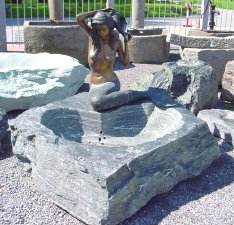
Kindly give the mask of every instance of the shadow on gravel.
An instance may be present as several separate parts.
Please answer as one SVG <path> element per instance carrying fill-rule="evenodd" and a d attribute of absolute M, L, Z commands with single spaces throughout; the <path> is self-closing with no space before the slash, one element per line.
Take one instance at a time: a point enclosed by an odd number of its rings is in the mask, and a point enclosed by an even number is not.
<path fill-rule="evenodd" d="M 116 71 L 130 69 L 134 68 L 136 66 L 132 63 L 128 63 L 130 64 L 126 67 L 125 66 L 121 64 L 118 58 L 119 57 L 117 57 L 114 63 L 113 67 L 114 71 Z M 169 58 L 167 62 L 174 62 L 180 60 L 181 58 L 179 53 L 170 53 L 169 56 Z M 161 65 L 164 63 L 158 63 L 155 65 Z M 145 64 L 147 64 L 146 62 Z"/>
<path fill-rule="evenodd" d="M 121 225 L 156 225 L 160 223 L 164 218 L 172 212 L 177 210 L 182 206 L 192 201 L 197 200 L 208 194 L 213 192 L 230 184 L 234 181 L 234 159 L 226 153 L 224 153 L 208 168 L 202 172 L 200 176 L 182 182 L 175 186 L 172 190 L 165 194 L 159 195 L 154 198 L 145 206 L 139 211 L 130 218 L 119 224 Z"/>
<path fill-rule="evenodd" d="M 116 71 L 121 70 L 125 70 L 130 69 L 135 67 L 135 65 L 130 62 L 127 66 L 125 66 L 122 64 L 120 62 L 118 57 L 117 56 L 113 65 L 113 70 Z"/>

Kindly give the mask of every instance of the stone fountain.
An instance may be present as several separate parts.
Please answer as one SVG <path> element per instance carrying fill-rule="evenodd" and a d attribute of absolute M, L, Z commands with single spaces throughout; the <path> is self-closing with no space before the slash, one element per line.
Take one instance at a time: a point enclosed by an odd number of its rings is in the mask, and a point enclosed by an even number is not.
<path fill-rule="evenodd" d="M 135 213 L 151 199 L 156 195 L 167 192 L 180 181 L 199 175 L 207 167 L 219 156 L 219 149 L 213 136 L 210 132 L 206 123 L 194 116 L 191 112 L 174 102 L 164 90 L 156 89 L 154 103 L 147 101 L 124 106 L 100 113 L 93 110 L 87 98 L 88 93 L 83 93 L 40 107 L 31 109 L 18 116 L 12 123 L 14 153 L 27 168 L 31 168 L 33 180 L 41 190 L 45 192 L 56 204 L 83 222 L 94 225 L 99 224 L 117 224 Z"/>
<path fill-rule="evenodd" d="M 148 93 L 151 100 L 144 100 L 111 109 L 101 112 L 94 111 L 90 103 L 87 91 L 71 97 L 39 107 L 29 109 L 13 120 L 11 126 L 14 149 L 14 153 L 22 164 L 32 173 L 33 180 L 42 191 L 59 206 L 86 224 L 98 225 L 114 225 L 119 223 L 135 213 L 157 194 L 165 193 L 181 181 L 198 175 L 212 163 L 220 154 L 216 141 L 205 122 L 197 118 L 189 111 L 172 99 L 166 90 L 158 88 L 149 88 Z M 98 74 L 104 78 L 105 70 L 98 70 Z M 84 15 L 80 15 L 79 23 L 85 20 Z M 100 88 L 106 83 L 98 83 Z M 107 68 L 107 63 L 100 62 Z M 91 89 L 96 84 L 91 82 Z M 90 67 L 92 73 L 95 67 Z M 129 95 L 122 95 L 121 97 L 129 97 Z M 105 59 L 105 55 L 98 54 Z M 118 101 L 114 97 L 111 101 Z M 90 75 L 95 76 L 96 72 Z"/>

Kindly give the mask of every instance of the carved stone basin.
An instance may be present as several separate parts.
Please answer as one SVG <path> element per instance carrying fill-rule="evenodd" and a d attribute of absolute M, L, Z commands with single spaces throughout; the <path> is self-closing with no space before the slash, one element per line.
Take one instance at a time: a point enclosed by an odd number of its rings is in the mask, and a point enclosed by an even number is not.
<path fill-rule="evenodd" d="M 13 123 L 12 127 L 14 143 L 14 153 L 21 162 L 30 164 L 34 181 L 55 203 L 80 220 L 87 224 L 98 225 L 115 225 L 132 215 L 148 202 L 155 195 L 166 192 L 179 182 L 186 179 L 197 175 L 219 156 L 219 149 L 213 136 L 210 132 L 206 123 L 196 118 L 191 112 L 177 104 L 175 107 L 168 107 L 168 101 L 173 101 L 165 91 L 160 91 L 155 94 L 155 104 L 148 102 L 140 102 L 100 113 L 94 111 L 89 103 L 87 93 L 82 93 L 75 96 L 40 107 L 28 110 L 19 116 Z M 156 107 L 156 103 L 161 107 Z"/>
<path fill-rule="evenodd" d="M 25 52 L 30 53 L 37 53 L 44 52 L 60 54 L 68 55 L 73 57 L 79 60 L 81 64 L 86 65 L 88 64 L 88 37 L 86 33 L 78 26 L 76 22 L 70 22 L 62 21 L 57 24 L 56 23 L 41 21 L 25 21 L 24 26 L 24 38 Z"/>
<path fill-rule="evenodd" d="M 167 110 L 163 110 L 159 108 L 155 108 L 153 104 L 148 102 L 133 106 L 126 106 L 124 111 L 120 108 L 109 112 L 100 114 L 92 111 L 88 111 L 84 114 L 75 110 L 66 109 L 66 110 L 59 108 L 49 110 L 44 113 L 41 118 L 41 123 L 48 128 L 52 130 L 55 135 L 68 140 L 87 144 L 111 146 L 129 146 L 142 144 L 162 137 L 178 129 L 183 125 L 181 114 L 173 108 Z"/>

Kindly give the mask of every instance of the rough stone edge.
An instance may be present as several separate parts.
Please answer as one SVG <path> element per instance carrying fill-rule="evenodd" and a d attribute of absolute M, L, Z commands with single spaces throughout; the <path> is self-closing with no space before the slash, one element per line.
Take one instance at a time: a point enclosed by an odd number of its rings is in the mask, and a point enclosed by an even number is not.
<path fill-rule="evenodd" d="M 193 134 L 193 129 L 196 129 L 199 136 L 200 135 L 201 135 L 200 129 L 204 131 L 205 130 L 207 133 L 207 135 L 211 135 L 213 137 L 210 133 L 211 132 L 207 132 L 208 131 L 207 125 L 202 121 L 200 120 L 199 124 L 201 125 L 197 126 L 195 123 L 193 128 L 191 128 L 191 124 L 186 124 L 186 127 L 183 128 L 183 130 L 190 129 L 189 136 L 192 132 Z M 181 181 L 190 177 L 192 177 L 200 174 L 200 172 L 204 169 L 209 166 L 209 165 L 214 159 L 218 157 L 219 154 L 215 154 L 217 155 L 213 157 L 213 158 L 201 171 L 197 171 L 197 173 L 193 174 L 189 174 L 189 175 L 184 177 L 184 179 L 179 180 Z M 77 218 L 77 216 L 76 213 L 75 213 L 70 210 L 65 208 L 68 212 Z M 171 189 L 171 188 L 177 184 L 178 183 L 175 183 L 167 189 L 165 190 L 167 191 Z M 189 114 L 191 118 L 191 113 L 185 109 L 183 108 L 181 108 L 181 110 L 185 110 L 188 112 L 185 114 Z M 108 220 L 104 221 L 103 222 L 102 224 L 108 224 Z M 131 215 L 128 216 L 134 215 L 133 214 L 137 211 L 133 211 Z M 55 201 L 53 201 L 57 204 L 61 206 L 61 204 L 60 204 Z M 53 136 L 51 141 L 53 141 L 55 140 Z M 167 149 L 167 145 L 164 145 L 165 149 Z M 150 199 L 149 199 L 144 203 L 146 204 Z M 78 219 L 82 220 L 82 218 L 78 218 Z M 169 139 L 165 141 L 169 141 Z M 154 194 L 152 197 L 155 196 Z M 217 148 L 216 151 L 218 151 Z M 162 192 L 160 193 L 165 193 L 163 192 Z M 156 194 L 161 194 L 159 193 L 158 193 Z M 182 137 L 183 139 L 183 134 Z M 177 135 L 176 133 L 175 135 Z M 113 220 L 112 222 L 114 222 Z M 119 220 L 118 222 L 120 222 Z M 47 194 L 48 196 L 48 193 Z"/>
<path fill-rule="evenodd" d="M 221 138 L 231 145 L 234 146 L 234 136 L 229 139 L 225 136 L 229 136 L 230 135 L 230 131 L 232 131 L 232 129 L 227 125 L 223 122 L 222 118 L 219 117 L 219 115 L 212 117 L 211 114 L 215 114 L 215 111 L 221 111 L 218 109 L 213 109 L 209 110 L 203 110 L 199 112 L 198 117 L 199 118 L 204 121 L 208 124 L 209 129 L 212 134 L 216 137 Z M 229 110 L 222 110 L 223 113 L 228 113 L 229 111 L 233 113 L 234 115 L 234 112 Z M 225 131 L 226 130 L 222 130 L 223 128 L 227 130 L 226 131 L 228 131 L 228 133 L 225 133 Z M 212 118 L 212 122 L 211 120 L 210 118 Z M 234 135 L 234 131 L 233 129 L 233 133 Z M 210 113 L 207 112 L 211 111 L 210 112 Z M 208 122 L 205 121 L 210 121 Z"/>
<path fill-rule="evenodd" d="M 234 48 L 234 37 L 223 37 L 225 38 L 217 37 L 212 37 L 208 36 L 208 37 L 203 36 L 201 37 L 193 36 L 189 36 L 174 34 L 175 33 L 171 34 L 170 41 L 171 43 L 177 45 L 187 48 L 198 48 L 205 49 L 203 48 L 216 49 L 229 49 Z M 221 42 L 226 44 L 221 45 L 216 43 L 222 43 Z"/>

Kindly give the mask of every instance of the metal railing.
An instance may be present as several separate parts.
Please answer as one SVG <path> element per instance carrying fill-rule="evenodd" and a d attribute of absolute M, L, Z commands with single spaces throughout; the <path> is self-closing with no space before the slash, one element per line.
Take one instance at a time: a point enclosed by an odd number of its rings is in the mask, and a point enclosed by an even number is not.
<path fill-rule="evenodd" d="M 182 33 L 186 34 L 189 29 L 198 27 L 202 16 L 201 9 L 202 0 L 194 0 L 194 3 L 190 2 L 187 0 L 145 0 L 145 20 L 144 18 L 145 28 L 167 28 L 172 33 Z M 47 21 L 49 17 L 48 14 L 48 5 L 47 0 L 5 0 L 6 14 L 7 16 L 6 20 L 7 28 L 7 43 L 13 45 L 17 44 L 22 45 L 24 41 L 23 34 L 23 25 L 24 21 L 40 20 Z M 66 21 L 74 21 L 77 13 L 93 10 L 106 7 L 106 0 L 63 0 L 63 19 Z M 221 3 L 221 8 L 216 9 L 219 13 L 215 15 L 215 25 L 214 29 L 217 30 L 234 31 L 234 10 L 228 9 L 224 9 L 234 4 L 233 0 L 227 0 L 223 1 L 219 0 L 221 2 L 225 2 L 225 5 Z M 115 0 L 115 9 L 120 12 L 124 16 L 126 17 L 131 27 L 131 0 Z M 187 8 L 190 3 L 190 9 Z M 205 10 L 209 11 L 209 7 Z M 186 12 L 186 7 L 187 9 L 187 15 Z"/>

